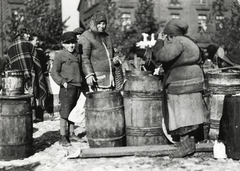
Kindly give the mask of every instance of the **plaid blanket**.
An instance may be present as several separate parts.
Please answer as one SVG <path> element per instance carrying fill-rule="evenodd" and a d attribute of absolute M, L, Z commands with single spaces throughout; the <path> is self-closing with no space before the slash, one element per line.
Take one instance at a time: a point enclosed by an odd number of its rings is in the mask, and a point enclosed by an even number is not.
<path fill-rule="evenodd" d="M 47 84 L 43 74 L 39 58 L 37 55 L 37 52 L 34 46 L 29 42 L 25 40 L 19 39 L 17 39 L 9 48 L 8 50 L 8 54 L 10 58 L 10 63 L 11 69 L 23 70 L 24 72 L 24 76 L 26 81 L 30 80 L 33 88 L 34 93 L 33 91 L 35 97 L 39 100 L 39 105 L 43 107 L 45 106 L 45 102 L 47 95 Z"/>

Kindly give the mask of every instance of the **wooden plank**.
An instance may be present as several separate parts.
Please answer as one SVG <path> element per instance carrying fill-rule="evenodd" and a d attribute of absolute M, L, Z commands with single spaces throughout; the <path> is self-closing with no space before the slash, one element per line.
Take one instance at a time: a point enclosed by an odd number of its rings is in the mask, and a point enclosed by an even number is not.
<path fill-rule="evenodd" d="M 112 147 L 98 148 L 94 148 L 82 149 L 79 157 L 82 158 L 89 158 L 108 157 L 113 157 L 132 156 L 167 156 L 177 148 L 172 145 L 150 145 L 148 146 L 137 146 L 117 147 Z M 212 152 L 213 150 L 213 144 L 211 143 L 202 143 L 200 144 L 196 144 L 196 152 Z"/>

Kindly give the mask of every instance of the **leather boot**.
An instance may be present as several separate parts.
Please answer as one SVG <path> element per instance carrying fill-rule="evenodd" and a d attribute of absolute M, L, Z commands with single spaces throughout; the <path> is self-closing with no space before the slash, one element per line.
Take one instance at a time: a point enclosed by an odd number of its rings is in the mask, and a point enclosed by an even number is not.
<path fill-rule="evenodd" d="M 179 158 L 184 157 L 191 154 L 195 152 L 196 148 L 195 143 L 195 139 L 191 137 L 192 138 L 187 138 L 187 139 L 179 143 L 179 147 L 178 145 L 177 148 L 173 153 L 169 154 L 169 157 L 172 158 Z"/>

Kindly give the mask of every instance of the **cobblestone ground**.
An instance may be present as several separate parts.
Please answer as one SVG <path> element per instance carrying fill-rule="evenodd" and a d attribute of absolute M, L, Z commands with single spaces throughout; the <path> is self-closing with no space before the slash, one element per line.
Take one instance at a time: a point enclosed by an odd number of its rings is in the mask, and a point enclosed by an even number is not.
<path fill-rule="evenodd" d="M 34 140 L 33 146 L 34 150 L 34 154 L 26 158 L 8 161 L 0 160 L 0 171 L 160 171 L 164 170 L 169 171 L 183 171 L 187 170 L 192 171 L 235 171 L 240 170 L 240 163 L 238 160 L 226 159 L 214 159 L 212 152 L 202 153 L 196 153 L 192 156 L 179 159 L 171 159 L 167 156 L 161 157 L 140 157 L 134 156 L 122 157 L 96 158 L 80 159 L 82 158 L 69 159 L 69 156 L 73 156 L 78 153 L 80 149 L 89 148 L 88 144 L 86 140 L 84 124 L 76 125 L 75 133 L 83 136 L 83 142 L 73 143 L 71 147 L 63 147 L 58 144 L 59 132 L 59 118 L 54 118 L 56 119 L 33 124 L 34 130 L 33 136 Z"/>

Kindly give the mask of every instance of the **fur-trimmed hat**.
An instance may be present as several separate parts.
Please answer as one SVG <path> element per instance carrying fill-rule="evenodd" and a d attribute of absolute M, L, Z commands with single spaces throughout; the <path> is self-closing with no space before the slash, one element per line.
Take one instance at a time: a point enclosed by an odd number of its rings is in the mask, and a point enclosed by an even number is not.
<path fill-rule="evenodd" d="M 166 25 L 163 31 L 163 33 L 168 35 L 171 36 L 178 36 L 185 35 L 187 33 L 189 25 L 188 27 L 188 25 L 185 21 L 178 19 L 174 19 L 170 21 L 166 24 Z"/>
<path fill-rule="evenodd" d="M 76 34 L 76 33 L 72 31 L 68 31 L 68 32 L 63 33 L 61 39 L 62 43 L 65 43 L 76 42 L 77 39 Z"/>

